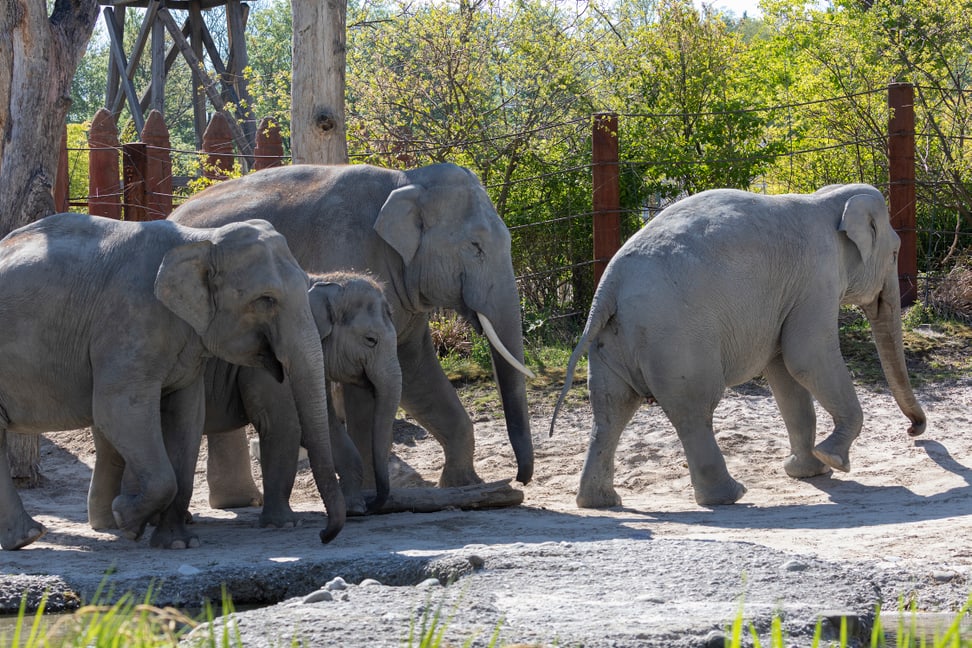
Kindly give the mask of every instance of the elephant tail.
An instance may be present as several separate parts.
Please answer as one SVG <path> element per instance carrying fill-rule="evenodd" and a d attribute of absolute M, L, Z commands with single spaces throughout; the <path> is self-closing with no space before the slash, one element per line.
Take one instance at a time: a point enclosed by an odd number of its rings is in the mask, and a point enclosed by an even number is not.
<path fill-rule="evenodd" d="M 600 297 L 600 300 L 596 294 L 595 302 L 590 312 L 583 332 L 578 343 L 570 356 L 567 367 L 563 386 L 553 412 L 550 425 L 549 436 L 553 435 L 556 419 L 567 393 L 573 384 L 573 377 L 579 358 L 588 351 L 592 340 L 606 325 L 609 320 L 616 312 L 616 301 L 612 298 Z"/>

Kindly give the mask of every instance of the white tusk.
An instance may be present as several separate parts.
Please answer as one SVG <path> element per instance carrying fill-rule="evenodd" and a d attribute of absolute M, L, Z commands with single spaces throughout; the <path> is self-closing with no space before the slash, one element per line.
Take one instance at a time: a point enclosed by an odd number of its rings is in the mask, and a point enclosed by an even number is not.
<path fill-rule="evenodd" d="M 530 378 L 536 377 L 532 371 L 517 360 L 503 344 L 500 340 L 492 324 L 488 318 L 481 313 L 477 312 L 477 316 L 485 334 L 495 350 L 514 368 Z"/>

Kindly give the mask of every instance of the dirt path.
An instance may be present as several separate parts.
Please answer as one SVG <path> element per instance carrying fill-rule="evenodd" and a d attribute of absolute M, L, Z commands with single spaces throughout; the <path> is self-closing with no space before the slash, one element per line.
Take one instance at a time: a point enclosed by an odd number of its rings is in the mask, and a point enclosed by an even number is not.
<path fill-rule="evenodd" d="M 917 389 L 930 423 L 924 436 L 914 441 L 906 436 L 907 423 L 888 393 L 859 388 L 866 425 L 851 454 L 852 472 L 800 481 L 789 479 L 781 469 L 786 450 L 785 430 L 769 391 L 755 382 L 728 393 L 717 411 L 715 426 L 731 473 L 750 489 L 739 505 L 711 508 L 695 506 L 681 449 L 670 425 L 658 407 L 643 407 L 624 434 L 618 453 L 617 481 L 625 508 L 608 511 L 578 510 L 572 502 L 586 447 L 591 414 L 577 386 L 571 407 L 561 413 L 555 436 L 547 438 L 551 399 L 535 405 L 532 420 L 537 452 L 535 481 L 524 488 L 524 506 L 506 510 L 389 515 L 352 520 L 334 543 L 323 547 L 317 539 L 323 511 L 306 468 L 301 470 L 295 495 L 296 509 L 308 512 L 303 526 L 295 530 L 255 529 L 257 510 L 215 511 L 207 507 L 204 476 L 198 472 L 193 506 L 203 547 L 183 552 L 160 551 L 87 528 L 84 505 L 94 448 L 87 431 L 52 434 L 42 447 L 45 487 L 23 493 L 27 509 L 50 529 L 46 536 L 23 551 L 1 554 L 0 605 L 14 609 L 23 590 L 72 590 L 87 597 L 108 573 L 115 592 L 145 588 L 152 579 L 160 603 L 196 604 L 203 595 L 218 598 L 220 582 L 229 582 L 236 602 L 268 603 L 308 593 L 338 574 L 353 583 L 371 577 L 387 585 L 413 585 L 428 576 L 468 573 L 471 552 L 487 558 L 487 571 L 518 555 L 534 555 L 540 546 L 562 566 L 614 541 L 648 549 L 645 541 L 698 541 L 683 547 L 715 546 L 710 541 L 770 554 L 775 574 L 790 554 L 802 560 L 902 574 L 902 581 L 879 594 L 886 597 L 897 587 L 926 610 L 956 609 L 972 586 L 972 388 L 972 378 Z M 436 479 L 443 455 L 434 440 L 406 420 L 397 422 L 395 482 L 400 487 Z M 477 469 L 485 480 L 510 478 L 515 466 L 500 413 L 477 420 Z M 830 597 L 804 590 L 801 595 L 840 606 L 844 599 L 874 601 L 856 591 L 856 585 Z M 734 602 L 742 575 L 728 568 L 716 588 Z M 666 569 L 658 564 L 654 573 L 641 575 L 640 594 L 665 600 L 649 583 Z M 706 588 L 697 583 L 693 595 L 704 601 Z M 545 572 L 557 569 L 523 561 Z M 654 645 L 648 640 L 617 645 Z M 602 593 L 613 588 L 597 582 Z M 817 412 L 822 427 L 829 419 Z"/>

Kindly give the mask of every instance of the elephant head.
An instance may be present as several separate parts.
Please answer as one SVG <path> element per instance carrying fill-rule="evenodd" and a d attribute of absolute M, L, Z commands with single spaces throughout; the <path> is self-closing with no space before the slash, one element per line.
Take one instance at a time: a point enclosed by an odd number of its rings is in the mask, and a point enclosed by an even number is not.
<path fill-rule="evenodd" d="M 336 272 L 322 275 L 311 275 L 312 285 L 308 295 L 320 335 L 328 379 L 340 383 L 353 384 L 371 391 L 374 401 L 369 435 L 377 495 L 368 507 L 378 511 L 387 499 L 390 489 L 388 468 L 392 442 L 392 428 L 402 391 L 402 376 L 397 355 L 397 338 L 389 306 L 379 285 L 367 275 Z"/>
<path fill-rule="evenodd" d="M 840 190 L 838 200 L 845 200 L 838 230 L 842 235 L 840 254 L 846 282 L 841 303 L 860 306 L 869 320 L 883 370 L 897 404 L 912 424 L 907 432 L 913 436 L 919 435 L 925 430 L 926 421 L 925 414 L 914 395 L 908 376 L 902 341 L 900 295 L 897 264 L 900 240 L 890 223 L 888 208 L 882 195 L 871 187 L 851 186 L 849 198 L 846 190 Z M 838 191 L 838 187 L 824 187 L 818 194 Z"/>
<path fill-rule="evenodd" d="M 534 375 L 524 365 L 520 302 L 511 260 L 511 238 L 482 185 L 469 170 L 450 164 L 438 164 L 410 171 L 406 175 L 410 183 L 391 192 L 381 209 L 374 226 L 376 233 L 397 252 L 404 264 L 404 290 L 412 304 L 425 311 L 441 305 L 454 309 L 490 340 L 493 364 L 502 401 L 509 436 L 518 464 L 517 479 L 524 484 L 530 481 L 533 469 L 533 448 L 526 402 L 525 375 Z"/>
<path fill-rule="evenodd" d="M 284 238 L 267 222 L 254 220 L 231 224 L 212 230 L 195 230 L 201 240 L 174 248 L 165 255 L 156 277 L 155 294 L 160 301 L 195 330 L 209 353 L 233 364 L 264 367 L 280 381 L 288 376 L 302 430 L 328 444 L 328 428 L 325 393 L 326 389 L 322 349 L 307 295 L 308 279 L 292 255 Z M 328 452 L 312 469 L 328 513 L 327 529 L 321 532 L 322 541 L 328 542 L 342 529 L 345 518 L 345 503 L 337 483 L 333 462 Z"/>

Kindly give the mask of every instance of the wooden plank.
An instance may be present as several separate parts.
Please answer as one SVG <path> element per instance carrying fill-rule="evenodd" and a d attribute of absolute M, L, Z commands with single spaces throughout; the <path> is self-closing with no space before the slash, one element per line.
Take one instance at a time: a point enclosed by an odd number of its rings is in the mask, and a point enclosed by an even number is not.
<path fill-rule="evenodd" d="M 146 112 L 149 102 L 153 95 L 157 92 L 164 97 L 164 90 L 165 80 L 175 61 L 179 57 L 180 53 L 177 45 L 173 44 L 165 55 L 165 59 L 163 68 L 161 84 L 157 87 L 154 80 L 150 86 L 143 95 L 140 100 L 140 105 L 144 113 Z M 189 37 L 189 23 L 187 18 L 181 29 L 184 39 Z M 161 24 L 164 31 L 165 27 L 161 20 L 156 20 L 157 24 Z M 160 37 L 164 42 L 164 33 Z"/>
<path fill-rule="evenodd" d="M 146 107 L 142 102 L 145 96 L 149 97 L 149 110 L 157 110 L 164 115 L 164 96 L 165 82 L 169 67 L 166 65 L 165 32 L 164 25 L 156 17 L 152 24 L 151 63 L 151 77 L 149 89 L 140 102 L 144 111 Z"/>
<path fill-rule="evenodd" d="M 140 61 L 153 26 L 155 22 L 155 17 L 161 2 L 157 0 L 153 0 L 150 4 L 144 16 L 140 30 L 135 42 L 125 70 L 125 75 L 130 83 L 133 83 L 137 67 Z M 116 115 L 120 113 L 123 96 L 116 94 L 112 105 L 108 106 L 112 113 Z"/>
<path fill-rule="evenodd" d="M 208 119 L 205 94 L 199 91 L 205 77 L 208 82 L 209 76 L 202 64 L 203 56 L 203 45 L 201 35 L 204 25 L 201 14 L 201 10 L 198 0 L 190 3 L 189 12 L 190 34 L 189 41 L 193 55 L 199 63 L 190 66 L 193 76 L 192 100 L 193 106 L 193 115 L 196 138 L 196 148 L 202 148 L 202 138 L 208 123 Z"/>
<path fill-rule="evenodd" d="M 214 88 L 215 84 L 209 74 L 200 74 L 202 85 L 214 108 L 225 115 L 233 132 L 234 138 L 238 148 L 246 144 L 246 139 L 239 124 L 235 118 L 226 111 L 224 102 L 219 94 Z M 186 61 L 194 69 L 202 69 L 201 61 L 195 56 L 189 43 L 184 36 L 173 18 L 166 8 L 162 8 L 158 11 L 158 15 L 163 22 Z M 245 155 L 251 154 L 248 151 Z"/>
<path fill-rule="evenodd" d="M 119 81 L 121 73 L 116 64 L 114 58 L 110 56 L 108 63 L 108 69 L 106 81 L 106 89 L 104 106 L 114 105 L 116 97 L 119 93 Z M 115 13 L 113 18 L 119 29 L 123 29 L 124 21 L 125 8 L 121 7 Z"/>
<path fill-rule="evenodd" d="M 105 20 L 108 30 L 110 42 L 110 51 L 118 70 L 128 69 L 123 48 L 123 35 L 118 33 L 113 8 L 105 7 L 104 12 Z M 144 119 L 138 99 L 132 82 L 122 75 L 120 82 L 128 102 L 137 131 L 141 131 L 144 125 Z"/>

